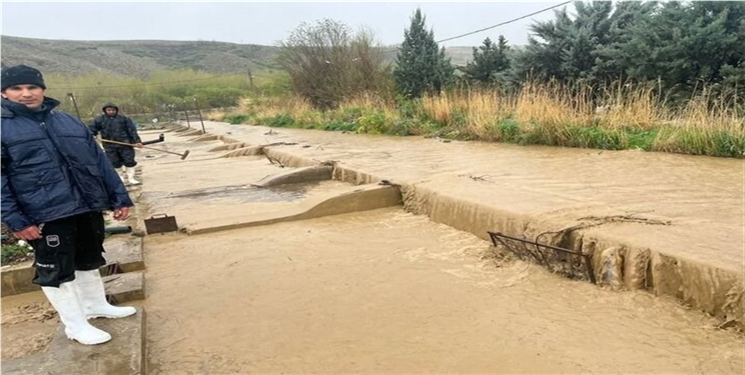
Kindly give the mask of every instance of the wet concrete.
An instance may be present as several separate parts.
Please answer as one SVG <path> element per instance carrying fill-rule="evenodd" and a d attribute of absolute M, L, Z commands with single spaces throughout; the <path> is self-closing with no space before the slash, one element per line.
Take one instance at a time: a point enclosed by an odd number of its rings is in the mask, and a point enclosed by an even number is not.
<path fill-rule="evenodd" d="M 521 146 L 475 142 L 441 142 L 435 139 L 383 137 L 290 129 L 271 131 L 265 127 L 232 125 L 206 122 L 207 131 L 227 136 L 233 141 L 256 145 L 284 143 L 264 150 L 265 154 L 287 166 L 304 167 L 327 161 L 336 161 L 334 178 L 358 184 L 388 179 L 401 185 L 407 210 L 486 238 L 488 230 L 532 238 L 543 232 L 561 232 L 574 227 L 581 229 L 564 233 L 569 245 L 594 254 L 594 262 L 623 264 L 607 283 L 631 288 L 647 289 L 659 295 L 671 295 L 724 321 L 734 320 L 742 327 L 745 302 L 743 295 L 745 260 L 745 197 L 745 161 L 741 160 L 631 151 L 607 151 Z M 612 260 L 603 255 L 604 250 L 619 248 Z"/>
<path fill-rule="evenodd" d="M 333 172 L 333 166 L 312 166 L 314 167 L 295 168 L 291 170 L 266 177 L 256 182 L 254 185 L 260 187 L 267 187 L 307 182 L 331 180 Z"/>
<path fill-rule="evenodd" d="M 126 318 L 118 319 L 96 319 L 91 321 L 93 325 L 112 334 L 112 341 L 101 345 L 87 346 L 71 342 L 64 334 L 64 329 L 60 324 L 46 351 L 17 359 L 6 360 L 2 362 L 2 374 L 26 375 L 37 374 L 57 374 L 61 375 L 82 374 L 128 375 L 137 374 L 147 374 L 146 367 L 144 344 L 145 330 L 145 315 L 143 310 L 139 309 L 137 314 Z"/>
<path fill-rule="evenodd" d="M 2 306 L 2 366 L 5 367 L 7 359 L 16 359 L 12 364 L 12 368 L 28 368 L 35 366 L 39 367 L 39 373 L 56 370 L 44 367 L 53 363 L 48 361 L 43 365 L 38 363 L 39 357 L 32 355 L 41 352 L 47 352 L 59 349 L 64 344 L 75 346 L 79 344 L 67 340 L 61 327 L 58 316 L 41 291 L 36 291 L 13 296 L 3 297 Z M 129 305 L 134 301 L 140 301 L 145 299 L 146 284 L 143 272 L 127 272 L 103 277 L 107 297 L 114 299 L 112 303 Z M 140 336 L 128 336 L 122 341 L 118 341 L 118 346 L 142 346 L 142 338 L 137 342 L 126 341 Z M 98 354 L 103 355 L 127 356 L 127 352 L 105 351 Z M 100 360 L 120 362 L 120 358 Z M 49 346 L 54 342 L 58 342 L 57 346 Z M 102 322 L 103 318 L 95 321 Z M 137 330 L 144 329 L 144 325 Z"/>
<path fill-rule="evenodd" d="M 37 286 L 31 283 L 34 272 L 30 262 L 23 265 L 17 265 L 15 270 L 27 272 L 3 272 L 4 294 L 2 301 L 2 361 L 3 373 L 28 374 L 76 374 L 80 373 L 111 374 L 126 374 L 145 373 L 143 366 L 144 350 L 144 320 L 140 317 L 134 318 L 134 323 L 105 323 L 99 318 L 93 325 L 102 325 L 113 335 L 123 336 L 92 351 L 75 347 L 81 345 L 66 338 L 56 313 Z M 103 277 L 106 294 L 118 304 L 145 299 L 145 287 L 144 268 L 142 238 L 128 235 L 112 235 L 105 240 L 107 266 L 101 267 L 102 275 L 107 275 L 111 270 L 109 266 L 115 264 L 117 273 Z M 14 285 L 23 286 L 23 294 L 8 296 L 5 287 L 10 279 Z"/>
<path fill-rule="evenodd" d="M 143 253 L 142 246 L 142 238 L 124 234 L 126 235 L 114 235 L 107 238 L 105 242 L 106 253 L 103 253 L 108 265 L 101 268 L 106 269 L 110 264 L 117 264 L 118 272 L 124 273 L 136 271 L 144 269 Z M 2 297 L 37 291 L 41 288 L 31 282 L 36 272 L 33 266 L 33 261 L 29 261 L 18 264 L 3 267 L 1 275 L 2 285 Z"/>
<path fill-rule="evenodd" d="M 181 161 L 170 157 L 151 158 L 144 161 L 143 178 L 148 182 L 142 189 L 142 203 L 139 209 L 143 218 L 164 214 L 176 217 L 180 230 L 190 234 L 200 234 L 248 226 L 264 225 L 289 220 L 300 220 L 318 216 L 351 212 L 366 209 L 373 209 L 402 204 L 399 190 L 383 186 L 361 187 L 331 179 L 334 167 L 325 163 L 298 168 L 268 159 L 265 155 L 252 155 L 228 158 L 214 158 L 209 155 L 219 152 L 217 145 L 226 141 L 225 137 L 216 142 L 212 137 L 199 136 L 205 141 L 193 142 L 187 138 L 182 144 L 173 139 L 166 147 L 189 147 L 194 159 Z M 275 143 L 275 147 L 282 147 L 287 145 Z"/>
<path fill-rule="evenodd" d="M 312 166 L 334 161 L 334 178 L 355 184 L 370 184 L 389 179 L 388 187 L 400 187 L 406 212 L 392 208 L 214 232 L 203 236 L 148 236 L 145 240 L 148 265 L 149 359 L 153 374 L 190 373 L 401 373 L 405 372 L 504 373 L 738 373 L 745 364 L 745 345 L 737 332 L 717 329 L 722 321 L 685 307 L 669 297 L 685 298 L 669 289 L 673 286 L 689 292 L 698 279 L 684 280 L 680 273 L 685 264 L 677 253 L 672 264 L 655 249 L 637 247 L 636 238 L 676 225 L 676 220 L 653 212 L 616 214 L 614 206 L 586 205 L 569 192 L 527 201 L 519 200 L 541 193 L 540 188 L 496 182 L 489 176 L 451 164 L 467 157 L 437 153 L 434 147 L 450 147 L 433 140 L 410 139 L 413 145 L 381 137 L 363 137 L 282 129 L 270 134 L 296 146 L 264 147 L 262 155 L 200 161 L 220 144 L 208 144 L 192 152 L 198 157 L 191 164 L 161 160 L 144 166 L 152 184 L 143 187 L 145 197 L 150 189 L 183 190 L 190 175 L 215 174 L 206 184 L 214 188 L 253 179 L 280 164 L 287 168 Z M 606 254 L 595 259 L 599 270 L 621 269 L 623 284 L 598 286 L 553 275 L 538 266 L 504 258 L 483 238 L 489 229 L 530 235 L 580 225 L 584 228 L 556 238 L 564 244 Z M 230 140 L 267 145 L 266 128 L 228 126 Z M 709 274 L 709 296 L 738 283 L 738 273 L 710 266 L 722 274 Z M 196 212 L 208 212 L 214 199 L 206 196 L 189 208 L 195 224 L 221 219 L 201 217 Z M 443 166 L 419 162 L 423 156 L 397 157 L 422 146 L 422 141 Z M 228 206 L 231 213 L 250 211 L 262 203 L 246 201 Z M 500 158 L 473 158 L 474 167 L 492 168 Z M 638 229 L 627 239 L 607 235 L 627 226 Z M 371 165 L 387 164 L 386 174 L 362 168 L 357 163 Z M 170 147 L 194 147 L 174 136 Z M 317 190 L 331 192 L 340 187 L 320 185 Z M 176 180 L 166 181 L 161 173 L 172 173 Z M 546 210 L 554 197 L 557 210 Z M 649 287 L 661 297 L 642 290 Z M 628 285 L 632 291 L 614 290 Z M 655 267 L 637 270 L 639 264 Z M 568 185 L 557 181 L 550 187 Z"/>
<path fill-rule="evenodd" d="M 340 214 L 370 210 L 381 208 L 401 205 L 401 195 L 397 189 L 389 186 L 366 186 L 353 189 L 328 191 L 324 194 L 318 194 L 312 198 L 301 201 L 297 205 L 269 211 L 247 215 L 221 217 L 213 220 L 201 220 L 195 224 L 182 227 L 182 231 L 189 234 L 203 234 L 226 230 L 248 227 L 274 224 L 282 222 L 295 221 Z M 237 208 L 242 211 L 251 205 L 238 205 Z"/>

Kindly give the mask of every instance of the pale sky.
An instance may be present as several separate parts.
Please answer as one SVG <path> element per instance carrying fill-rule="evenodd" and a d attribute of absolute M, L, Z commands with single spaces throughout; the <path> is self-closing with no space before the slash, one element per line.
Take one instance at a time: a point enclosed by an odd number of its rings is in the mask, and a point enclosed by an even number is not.
<path fill-rule="evenodd" d="M 152 40 L 217 41 L 248 44 L 273 45 L 287 38 L 294 29 L 303 22 L 313 23 L 324 18 L 340 21 L 355 30 L 364 26 L 374 32 L 380 42 L 385 45 L 401 44 L 405 30 L 410 24 L 410 18 L 418 6 L 426 17 L 426 26 L 433 30 L 435 39 L 440 40 L 484 28 L 561 3 L 561 1 L 545 2 L 347 2 L 82 2 L 32 2 L 2 1 L 1 35 L 47 39 L 86 40 Z M 506 25 L 465 37 L 442 43 L 441 46 L 479 46 L 487 36 L 494 40 L 502 33 L 511 44 L 526 44 L 529 27 L 535 20 L 549 20 L 554 18 L 553 9 L 543 13 Z"/>

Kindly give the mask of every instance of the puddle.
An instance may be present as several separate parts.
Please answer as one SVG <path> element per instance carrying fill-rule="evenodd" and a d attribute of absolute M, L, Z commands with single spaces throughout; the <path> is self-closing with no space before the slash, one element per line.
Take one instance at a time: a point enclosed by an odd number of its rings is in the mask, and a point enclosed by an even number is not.
<path fill-rule="evenodd" d="M 320 183 L 302 183 L 273 187 L 261 188 L 250 185 L 246 185 L 230 186 L 202 189 L 187 190 L 169 194 L 160 199 L 173 199 L 177 198 L 202 200 L 206 199 L 233 198 L 238 202 L 242 203 L 257 202 L 289 202 L 299 200 L 307 196 L 309 190 L 320 187 Z"/>

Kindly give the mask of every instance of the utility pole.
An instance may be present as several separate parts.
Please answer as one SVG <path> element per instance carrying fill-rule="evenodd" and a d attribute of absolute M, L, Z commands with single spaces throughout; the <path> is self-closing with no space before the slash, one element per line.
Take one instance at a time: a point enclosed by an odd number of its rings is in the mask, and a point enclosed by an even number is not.
<path fill-rule="evenodd" d="M 250 68 L 247 68 L 247 72 L 250 84 L 251 89 L 255 88 L 254 87 L 253 76 Z"/>
<path fill-rule="evenodd" d="M 67 93 L 68 97 L 70 98 L 72 102 L 78 118 L 81 122 L 83 121 L 80 114 L 76 101 L 76 99 L 73 93 Z"/>
<path fill-rule="evenodd" d="M 199 109 L 198 101 L 196 97 L 194 97 L 194 101 L 195 107 L 198 113 L 202 128 L 203 133 L 201 134 L 206 134 L 206 132 L 200 108 Z"/>
<path fill-rule="evenodd" d="M 187 127 L 190 128 L 190 124 L 188 112 L 187 106 L 184 98 L 182 101 L 183 105 L 183 109 L 185 117 L 186 117 Z"/>

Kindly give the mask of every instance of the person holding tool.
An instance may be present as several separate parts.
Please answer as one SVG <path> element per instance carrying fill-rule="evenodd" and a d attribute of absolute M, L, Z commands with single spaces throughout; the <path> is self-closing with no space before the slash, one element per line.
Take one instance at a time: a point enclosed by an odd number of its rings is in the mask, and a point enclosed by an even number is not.
<path fill-rule="evenodd" d="M 1 122 L 1 207 L 2 221 L 17 238 L 27 241 L 34 249 L 35 284 L 40 285 L 44 294 L 57 312 L 64 326 L 67 337 L 86 345 L 100 344 L 111 340 L 110 334 L 91 325 L 87 319 L 99 317 L 121 318 L 136 314 L 136 308 L 112 306 L 107 302 L 104 285 L 98 269 L 107 263 L 102 255 L 104 251 L 105 226 L 103 211 L 113 211 L 113 219 L 121 221 L 126 220 L 133 205 L 124 185 L 109 161 L 86 126 L 73 116 L 55 109 L 61 102 L 45 96 L 46 86 L 40 70 L 24 65 L 3 68 L 0 72 L 2 101 Z"/>
<path fill-rule="evenodd" d="M 122 168 L 123 174 L 122 181 L 127 181 L 133 185 L 137 185 L 141 182 L 135 179 L 135 167 L 137 163 L 135 159 L 135 152 L 133 147 L 142 148 L 142 143 L 135 126 L 131 119 L 119 113 L 119 108 L 113 103 L 105 103 L 102 108 L 103 113 L 94 119 L 89 127 L 95 137 L 100 133 L 104 146 L 105 153 L 109 158 L 115 169 Z"/>

